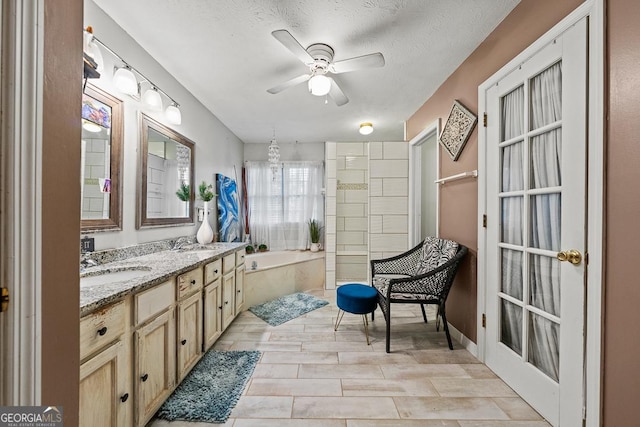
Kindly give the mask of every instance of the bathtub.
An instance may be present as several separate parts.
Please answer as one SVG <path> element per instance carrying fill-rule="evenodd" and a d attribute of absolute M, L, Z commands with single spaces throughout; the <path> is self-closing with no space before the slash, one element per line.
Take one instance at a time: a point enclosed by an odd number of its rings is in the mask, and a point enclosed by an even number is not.
<path fill-rule="evenodd" d="M 324 290 L 325 278 L 325 271 L 324 252 L 296 251 L 272 251 L 247 255 L 245 256 L 245 279 L 244 283 L 245 295 L 245 308 L 260 304 L 276 298 L 297 292 L 303 292 L 311 290 Z"/>

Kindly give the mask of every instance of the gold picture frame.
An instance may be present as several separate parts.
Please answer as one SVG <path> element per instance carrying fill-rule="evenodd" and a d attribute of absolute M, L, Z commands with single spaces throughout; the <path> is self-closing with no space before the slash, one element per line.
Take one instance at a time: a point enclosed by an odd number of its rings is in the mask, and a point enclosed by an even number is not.
<path fill-rule="evenodd" d="M 439 139 L 440 143 L 454 161 L 458 159 L 477 122 L 477 116 L 475 115 L 457 100 L 455 100 L 451 110 Z"/>

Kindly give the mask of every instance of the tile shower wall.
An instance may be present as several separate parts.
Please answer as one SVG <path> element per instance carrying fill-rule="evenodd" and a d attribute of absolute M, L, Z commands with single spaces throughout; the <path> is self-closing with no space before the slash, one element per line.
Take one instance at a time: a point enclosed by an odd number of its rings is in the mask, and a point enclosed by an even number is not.
<path fill-rule="evenodd" d="M 100 179 L 110 176 L 108 166 L 110 163 L 110 151 L 105 149 L 105 139 L 94 139 L 86 138 L 81 141 L 83 145 L 81 166 L 82 170 L 82 219 L 99 219 L 108 217 L 109 203 L 109 194 L 101 192 Z"/>
<path fill-rule="evenodd" d="M 369 281 L 369 259 L 379 258 L 397 254 L 407 249 L 408 245 L 408 144 L 403 142 L 339 143 L 327 142 L 325 148 L 327 181 L 326 186 L 326 219 L 325 240 L 326 262 L 326 287 L 331 290 L 339 283 L 349 281 Z"/>
<path fill-rule="evenodd" d="M 369 147 L 370 198 L 369 229 L 369 255 L 371 259 L 376 259 L 396 255 L 408 249 L 408 142 L 370 142 Z"/>

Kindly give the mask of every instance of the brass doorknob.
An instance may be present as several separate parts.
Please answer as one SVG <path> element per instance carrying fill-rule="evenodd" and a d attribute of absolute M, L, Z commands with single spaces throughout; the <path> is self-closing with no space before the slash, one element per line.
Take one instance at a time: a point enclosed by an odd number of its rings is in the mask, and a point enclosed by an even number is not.
<path fill-rule="evenodd" d="M 562 262 L 567 261 L 575 265 L 579 265 L 582 261 L 582 255 L 578 250 L 572 249 L 571 250 L 558 252 L 557 255 L 557 259 Z"/>

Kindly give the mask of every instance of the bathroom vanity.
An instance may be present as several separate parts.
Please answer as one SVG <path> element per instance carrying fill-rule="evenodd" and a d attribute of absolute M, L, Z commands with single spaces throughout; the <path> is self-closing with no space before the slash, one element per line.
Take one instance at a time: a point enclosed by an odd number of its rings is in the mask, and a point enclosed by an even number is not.
<path fill-rule="evenodd" d="M 191 245 L 178 250 L 167 250 L 119 260 L 88 268 L 81 273 L 80 366 L 80 426 L 144 426 L 182 380 L 244 307 L 244 275 L 245 243 L 214 243 L 209 245 Z"/>

